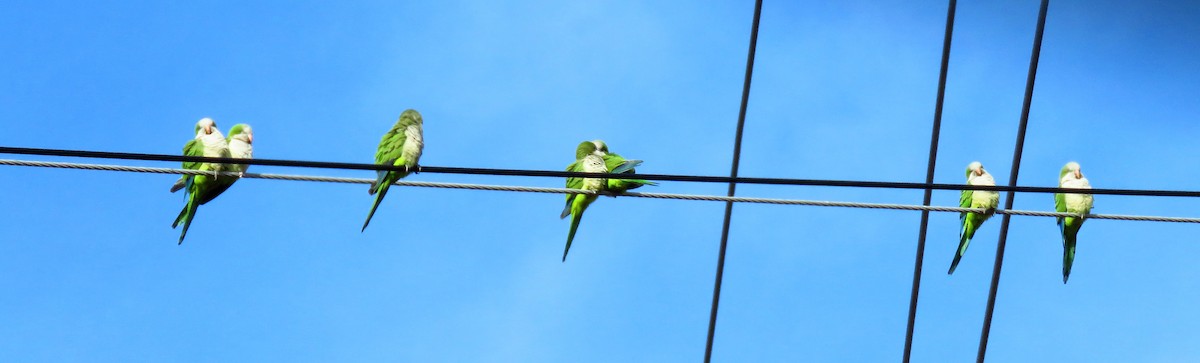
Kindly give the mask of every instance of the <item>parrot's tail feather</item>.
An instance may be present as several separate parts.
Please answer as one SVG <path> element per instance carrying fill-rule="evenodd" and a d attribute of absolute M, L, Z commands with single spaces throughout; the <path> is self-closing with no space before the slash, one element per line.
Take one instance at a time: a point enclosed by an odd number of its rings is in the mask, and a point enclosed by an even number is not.
<path fill-rule="evenodd" d="M 562 259 L 564 263 L 572 243 L 581 219 L 582 214 L 582 210 L 577 211 L 579 212 L 574 213 L 571 222 L 567 240 L 564 250 L 564 253 Z"/>
<path fill-rule="evenodd" d="M 189 175 L 184 178 L 184 186 L 181 188 L 184 189 L 187 193 L 191 193 L 193 192 L 193 188 L 192 187 L 194 183 L 195 177 L 194 175 Z"/>
<path fill-rule="evenodd" d="M 185 178 L 187 177 L 181 177 L 180 179 L 175 182 L 172 186 L 170 190 L 171 193 L 174 193 L 186 187 L 186 183 Z"/>
<path fill-rule="evenodd" d="M 175 222 L 176 226 L 180 222 L 179 218 L 183 218 L 183 226 L 180 237 L 177 244 L 181 245 L 186 236 L 191 223 L 193 221 L 198 205 L 195 199 L 195 194 L 193 193 L 188 203 Z"/>
<path fill-rule="evenodd" d="M 184 219 L 187 212 L 187 206 L 185 206 L 174 221 L 172 225 L 173 229 L 178 227 L 178 226 Z"/>
<path fill-rule="evenodd" d="M 367 217 L 359 233 L 365 231 L 377 209 L 380 203 L 386 194 L 389 188 L 390 184 L 385 184 L 381 183 L 376 195 L 374 201 Z"/>
<path fill-rule="evenodd" d="M 578 195 L 576 194 L 570 194 L 566 201 L 566 204 L 563 210 L 560 215 L 560 219 L 564 219 L 565 218 L 569 215 L 571 214 L 571 208 L 574 197 Z"/>
<path fill-rule="evenodd" d="M 947 273 L 948 275 L 952 275 L 956 269 L 956 268 L 960 261 L 962 256 L 956 254 L 952 261 L 952 263 L 949 268 Z"/>
<path fill-rule="evenodd" d="M 966 233 L 961 233 L 960 236 L 960 242 L 959 247 L 956 251 L 953 259 L 949 269 L 947 273 L 952 275 L 963 256 L 964 256 L 968 246 L 970 242 L 970 236 Z"/>
<path fill-rule="evenodd" d="M 375 195 L 378 191 L 378 186 L 384 184 L 392 184 L 387 182 L 389 175 L 388 171 L 381 170 L 377 172 L 377 179 L 370 184 L 369 193 L 371 195 Z"/>
<path fill-rule="evenodd" d="M 1066 284 L 1069 277 L 1075 256 L 1076 242 L 1076 237 L 1068 233 L 1064 235 L 1063 267 L 1062 269 L 1063 277 L 1063 283 Z M 1077 232 L 1077 230 L 1073 231 L 1067 231 L 1070 232 Z"/>

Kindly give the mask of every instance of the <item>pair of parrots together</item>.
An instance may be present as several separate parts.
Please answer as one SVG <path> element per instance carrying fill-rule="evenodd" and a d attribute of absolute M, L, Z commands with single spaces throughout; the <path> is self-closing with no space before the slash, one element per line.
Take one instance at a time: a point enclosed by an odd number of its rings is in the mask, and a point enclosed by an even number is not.
<path fill-rule="evenodd" d="M 205 204 L 220 195 L 238 180 L 240 176 L 222 176 L 216 173 L 225 172 L 243 173 L 248 169 L 248 164 L 225 164 L 217 163 L 183 162 L 184 169 L 212 172 L 212 174 L 185 175 L 175 182 L 170 191 L 174 192 L 184 189 L 186 194 L 186 204 L 172 225 L 173 229 L 183 223 L 183 227 L 178 243 L 182 244 L 199 205 Z M 219 157 L 248 159 L 252 158 L 253 132 L 248 124 L 237 124 L 231 128 L 228 137 L 224 136 L 218 128 L 214 120 L 204 117 L 195 125 L 195 137 L 186 143 L 183 149 L 183 155 L 199 157 Z"/>
<path fill-rule="evenodd" d="M 1059 227 L 1063 245 L 1063 283 L 1067 282 L 1072 266 L 1076 248 L 1076 238 L 1080 228 L 1093 206 L 1093 197 L 1089 194 L 1063 193 L 1054 193 L 1055 211 L 1082 215 L 1084 217 L 1057 217 L 1057 223 Z M 997 191 L 965 190 L 961 193 L 960 206 L 964 208 L 985 209 L 983 213 L 969 212 L 960 214 L 960 243 L 947 274 L 952 274 L 966 251 L 971 239 L 982 223 L 991 217 L 998 205 L 999 195 Z M 1083 175 L 1077 162 L 1068 162 L 1060 171 L 1058 188 L 1071 189 L 1091 189 L 1089 182 Z M 968 186 L 995 186 L 994 178 L 987 172 L 979 162 L 973 162 L 968 165 L 966 172 Z"/>

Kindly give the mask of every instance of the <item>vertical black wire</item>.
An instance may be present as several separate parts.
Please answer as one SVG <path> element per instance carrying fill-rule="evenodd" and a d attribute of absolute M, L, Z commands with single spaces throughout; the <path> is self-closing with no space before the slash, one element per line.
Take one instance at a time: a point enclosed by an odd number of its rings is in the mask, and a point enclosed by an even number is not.
<path fill-rule="evenodd" d="M 752 24 L 747 61 L 740 107 L 736 129 L 731 171 L 731 177 L 737 177 L 744 126 L 751 83 L 761 11 L 762 0 L 756 0 Z M 711 362 L 712 350 L 722 282 L 733 203 L 728 201 L 725 208 L 713 294 L 707 337 L 704 362 Z M 734 196 L 736 183 L 730 181 L 728 191 L 728 196 Z"/>
<path fill-rule="evenodd" d="M 949 0 L 938 86 L 933 123 L 926 180 L 927 185 L 933 183 L 939 139 L 948 67 L 956 8 L 956 0 Z M 928 227 L 929 211 L 922 211 L 914 268 L 913 278 L 903 358 L 904 363 L 910 362 L 918 299 L 923 266 L 923 259 Z M 923 205 L 931 205 L 932 189 L 924 189 Z"/>
<path fill-rule="evenodd" d="M 1024 141 L 1040 52 L 1049 0 L 1042 0 L 1040 8 L 1028 73 L 1026 86 L 1009 181 L 1010 186 L 1016 185 L 1023 149 Z M 1002 220 L 987 304 L 977 357 L 977 363 L 984 363 L 993 314 L 1006 243 L 1006 239 L 1011 215 L 1005 214 Z M 1005 209 L 1012 209 L 1015 192 L 1008 191 L 1005 203 Z"/>

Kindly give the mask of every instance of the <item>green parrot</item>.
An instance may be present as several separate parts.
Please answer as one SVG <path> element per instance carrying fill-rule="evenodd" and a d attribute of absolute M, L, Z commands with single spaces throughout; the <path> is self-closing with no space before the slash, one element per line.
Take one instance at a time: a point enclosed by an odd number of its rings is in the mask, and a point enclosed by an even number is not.
<path fill-rule="evenodd" d="M 566 199 L 566 206 L 560 215 L 560 219 L 572 216 L 570 227 L 562 260 L 564 262 L 569 251 L 583 213 L 590 204 L 595 201 L 598 195 L 592 194 L 567 194 Z M 576 161 L 568 166 L 566 171 L 575 172 L 608 173 L 609 171 L 604 160 L 597 150 L 596 144 L 590 141 L 584 141 L 578 145 L 576 152 Z M 566 184 L 567 188 L 600 192 L 606 190 L 608 183 L 607 178 L 580 178 L 572 177 L 567 179 Z"/>
<path fill-rule="evenodd" d="M 218 181 L 222 179 L 215 175 L 205 175 L 184 175 L 182 189 L 186 190 L 187 202 L 172 225 L 175 229 L 182 221 L 183 227 L 178 243 L 181 244 L 185 237 L 199 205 L 204 201 L 210 200 L 216 196 Z M 203 118 L 195 125 L 196 135 L 194 139 L 185 144 L 183 151 L 184 156 L 223 157 L 230 157 L 230 153 L 228 143 L 211 118 Z M 184 162 L 183 169 L 217 172 L 227 171 L 227 166 L 218 163 Z"/>
<path fill-rule="evenodd" d="M 408 109 L 403 111 L 396 123 L 382 138 L 375 156 L 375 164 L 385 165 L 403 166 L 407 169 L 416 168 L 423 149 L 423 140 L 422 133 L 423 121 L 421 115 L 416 110 Z M 377 174 L 377 179 L 370 186 L 369 193 L 375 197 L 369 213 L 360 232 L 365 230 L 377 208 L 391 186 L 398 180 L 407 176 L 411 171 L 393 171 L 379 170 Z"/>
<path fill-rule="evenodd" d="M 237 124 L 231 128 L 226 138 L 230 153 L 230 157 L 235 158 L 252 159 L 253 147 L 252 148 L 253 133 L 251 127 L 247 124 Z M 235 183 L 241 176 L 234 177 L 220 178 L 214 181 L 216 183 L 211 192 L 204 195 L 199 204 L 203 205 L 220 195 Z M 227 171 L 243 173 L 248 169 L 249 164 L 225 164 Z M 183 188 L 185 183 L 184 177 L 175 183 L 170 192 L 175 192 Z"/>
<path fill-rule="evenodd" d="M 1061 193 L 1054 193 L 1055 211 L 1085 215 L 1082 217 L 1058 217 L 1057 221 L 1062 237 L 1063 249 L 1063 283 L 1067 283 L 1075 255 L 1077 239 L 1077 235 L 1082 225 L 1093 206 L 1093 196 L 1089 194 Z M 1089 182 L 1083 175 L 1079 164 L 1075 162 L 1069 162 L 1060 170 L 1059 188 L 1086 189 L 1091 189 Z"/>
<path fill-rule="evenodd" d="M 643 162 L 640 160 L 628 160 L 615 153 L 610 153 L 606 144 L 601 140 L 593 140 L 596 150 L 601 156 L 610 172 L 616 174 L 635 174 L 636 170 L 634 168 Z M 657 183 L 638 179 L 613 179 L 611 178 L 607 180 L 606 190 L 612 192 L 619 193 L 623 193 L 629 190 L 638 188 L 644 185 L 657 185 Z"/>
<path fill-rule="evenodd" d="M 969 212 L 960 214 L 960 243 L 947 274 L 953 273 L 967 249 L 970 242 L 978 228 L 987 220 L 993 216 L 999 200 L 999 193 L 995 191 L 963 190 L 960 199 L 960 208 L 985 209 L 984 213 Z M 994 178 L 985 170 L 980 162 L 976 161 L 969 164 L 966 171 L 967 184 L 975 186 L 995 186 Z"/>

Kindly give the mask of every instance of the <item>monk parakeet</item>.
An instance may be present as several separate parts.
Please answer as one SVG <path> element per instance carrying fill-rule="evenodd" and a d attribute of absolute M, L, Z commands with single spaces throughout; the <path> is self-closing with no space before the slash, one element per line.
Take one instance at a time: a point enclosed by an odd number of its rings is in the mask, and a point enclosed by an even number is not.
<path fill-rule="evenodd" d="M 226 138 L 230 153 L 230 157 L 235 158 L 252 159 L 253 147 L 252 148 L 253 133 L 251 127 L 246 124 L 237 124 L 231 128 Z M 211 192 L 206 194 L 200 201 L 201 206 L 205 204 L 221 194 L 234 184 L 238 180 L 240 176 L 224 177 L 215 179 L 215 184 Z M 247 172 L 249 164 L 225 164 L 226 171 L 241 173 Z M 182 178 L 172 187 L 171 192 L 175 192 L 184 187 L 185 180 Z"/>
<path fill-rule="evenodd" d="M 187 197 L 187 202 L 172 225 L 175 229 L 182 221 L 183 227 L 178 243 L 181 244 L 184 239 L 198 207 L 204 201 L 210 200 L 215 196 L 217 184 L 220 179 L 216 174 L 210 175 L 187 175 L 183 177 L 183 189 L 186 189 Z M 226 140 L 211 118 L 202 118 L 195 127 L 196 134 L 194 139 L 185 144 L 183 151 L 184 156 L 223 157 L 230 157 L 229 147 Z M 227 171 L 226 167 L 221 163 L 183 162 L 184 169 L 218 172 Z"/>
<path fill-rule="evenodd" d="M 565 261 L 583 213 L 588 206 L 596 199 L 598 195 L 592 194 L 567 194 L 566 199 L 566 206 L 560 215 L 560 219 L 572 215 L 570 227 L 562 260 Z M 568 166 L 566 170 L 572 172 L 606 173 L 609 171 L 603 158 L 598 153 L 596 144 L 590 141 L 584 141 L 578 145 L 576 152 L 576 161 Z M 567 179 L 566 184 L 567 188 L 600 192 L 606 189 L 608 182 L 607 178 L 578 178 L 572 177 Z"/>
<path fill-rule="evenodd" d="M 643 162 L 640 160 L 628 160 L 615 153 L 609 152 L 607 145 L 601 140 L 593 140 L 592 142 L 596 148 L 596 153 L 601 156 L 610 172 L 616 174 L 634 174 L 637 172 L 634 168 Z M 658 185 L 656 183 L 638 179 L 615 179 L 611 178 L 607 180 L 606 190 L 611 192 L 620 193 L 646 185 Z"/>
<path fill-rule="evenodd" d="M 383 136 L 375 156 L 375 164 L 401 166 L 411 169 L 416 167 L 423 150 L 422 128 L 423 123 L 421 115 L 414 109 L 404 110 L 395 125 Z M 408 175 L 411 171 L 391 171 L 379 170 L 377 174 L 377 179 L 370 186 L 369 193 L 375 197 L 369 213 L 360 232 L 365 230 L 377 208 L 392 184 Z"/>
<path fill-rule="evenodd" d="M 1078 232 L 1086 217 L 1058 217 L 1057 222 L 1062 235 L 1063 249 L 1063 283 L 1067 282 L 1074 259 Z M 1061 193 L 1055 193 L 1055 211 L 1085 215 L 1087 215 L 1093 207 L 1093 196 L 1089 194 Z M 1083 175 L 1079 164 L 1075 162 L 1069 162 L 1060 170 L 1059 188 L 1086 189 L 1091 189 L 1089 182 Z"/>
<path fill-rule="evenodd" d="M 999 196 L 997 191 L 963 190 L 960 199 L 960 208 L 984 209 L 984 213 L 969 212 L 960 214 L 960 243 L 947 274 L 953 273 L 967 249 L 970 242 L 978 228 L 993 215 L 998 204 Z M 975 186 L 995 186 L 994 178 L 985 170 L 980 162 L 976 161 L 969 164 L 966 171 L 967 184 Z"/>

